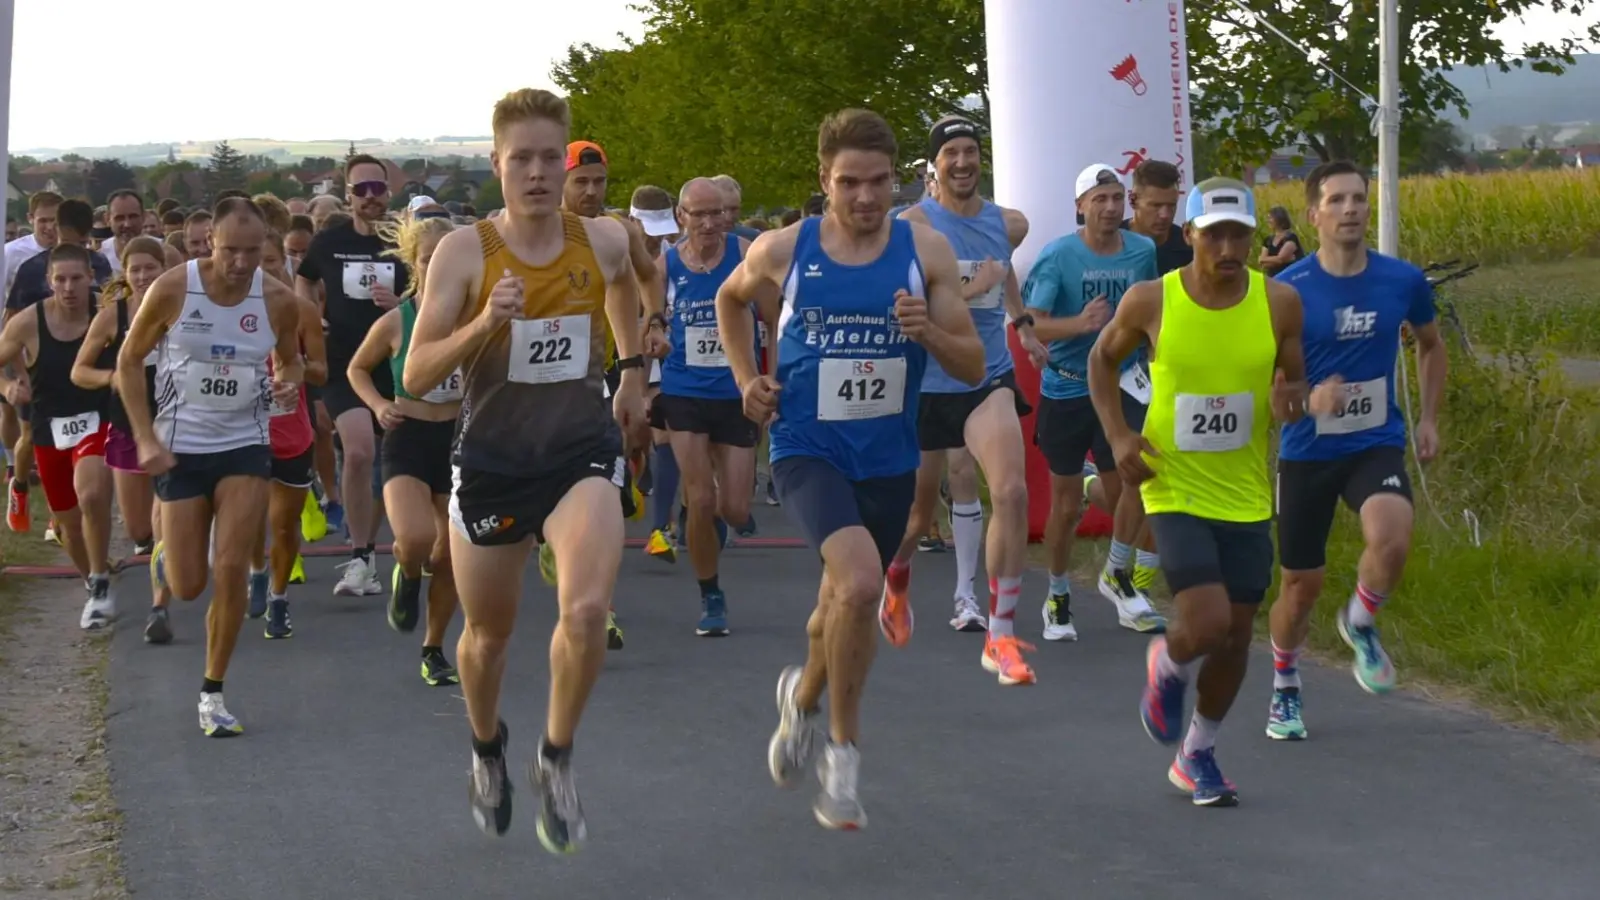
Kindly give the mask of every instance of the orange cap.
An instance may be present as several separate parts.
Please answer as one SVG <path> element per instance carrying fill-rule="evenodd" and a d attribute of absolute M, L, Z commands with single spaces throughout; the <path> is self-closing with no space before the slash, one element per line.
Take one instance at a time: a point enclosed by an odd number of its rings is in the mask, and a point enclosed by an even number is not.
<path fill-rule="evenodd" d="M 570 171 L 579 166 L 598 163 L 605 166 L 609 166 L 607 157 L 603 149 L 596 143 L 589 141 L 576 141 L 568 144 L 566 152 L 566 170 Z"/>

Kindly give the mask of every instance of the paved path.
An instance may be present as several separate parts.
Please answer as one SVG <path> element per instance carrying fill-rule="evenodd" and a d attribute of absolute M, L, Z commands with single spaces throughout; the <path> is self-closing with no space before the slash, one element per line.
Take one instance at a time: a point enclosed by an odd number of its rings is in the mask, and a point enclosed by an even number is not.
<path fill-rule="evenodd" d="M 139 897 L 237 900 L 575 897 L 590 900 L 923 900 L 984 897 L 1164 898 L 1592 898 L 1599 895 L 1600 766 L 1566 747 L 1401 695 L 1377 700 L 1361 693 L 1343 669 L 1307 672 L 1311 742 L 1283 746 L 1263 737 L 1268 667 L 1258 658 L 1244 698 L 1222 733 L 1221 760 L 1244 795 L 1238 810 L 1197 810 L 1164 779 L 1170 752 L 1147 740 L 1136 718 L 1143 640 L 1117 628 L 1108 604 L 1088 596 L 1080 604 L 1081 643 L 1040 646 L 1038 687 L 1002 689 L 978 667 L 979 639 L 944 628 L 953 557 L 919 557 L 915 585 L 923 624 L 909 649 L 881 652 L 866 696 L 863 795 L 872 824 L 860 834 L 828 834 L 813 823 L 810 790 L 783 794 L 769 783 L 763 753 L 774 722 L 773 684 L 780 665 L 801 659 L 803 626 L 815 594 L 817 560 L 804 549 L 735 549 L 724 566 L 735 634 L 721 641 L 693 636 L 698 600 L 690 575 L 628 551 L 619 599 L 629 646 L 610 658 L 579 737 L 577 760 L 592 842 L 579 857 L 548 857 L 536 840 L 523 768 L 541 727 L 553 598 L 532 569 L 503 697 L 520 791 L 512 832 L 497 842 L 478 833 L 466 808 L 468 737 L 458 690 L 427 688 L 416 675 L 417 640 L 386 628 L 380 598 L 331 598 L 332 560 L 310 561 L 311 584 L 297 589 L 296 638 L 270 643 L 248 622 L 226 691 L 248 734 L 230 742 L 203 739 L 194 720 L 203 657 L 202 605 L 176 613 L 177 644 L 146 647 L 131 616 L 114 636 L 109 736 L 129 886 Z M 1029 575 L 1022 631 L 1036 639 L 1042 579 Z M 129 573 L 124 609 L 140 609 L 142 577 Z M 781 513 L 763 512 L 766 533 L 781 533 Z"/>

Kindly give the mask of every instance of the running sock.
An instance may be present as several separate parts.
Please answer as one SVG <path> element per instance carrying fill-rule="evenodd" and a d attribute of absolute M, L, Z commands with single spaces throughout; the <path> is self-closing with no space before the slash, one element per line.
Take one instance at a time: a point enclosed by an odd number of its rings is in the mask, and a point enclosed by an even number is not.
<path fill-rule="evenodd" d="M 14 464 L 15 460 L 13 448 L 9 447 L 4 447 L 4 454 L 8 476 L 14 471 Z"/>
<path fill-rule="evenodd" d="M 219 680 L 215 680 L 208 678 L 203 678 L 202 693 L 209 694 L 219 694 L 223 692 L 223 682 Z"/>
<path fill-rule="evenodd" d="M 1348 609 L 1348 617 L 1350 624 L 1356 627 L 1372 627 L 1375 623 L 1375 615 L 1386 599 L 1386 595 L 1377 592 L 1358 581 L 1356 590 L 1349 600 Z"/>
<path fill-rule="evenodd" d="M 1186 664 L 1179 664 L 1172 660 L 1164 643 L 1158 652 L 1156 659 L 1157 674 L 1162 678 L 1175 677 L 1186 683 L 1190 680 L 1190 671 L 1194 665 L 1193 661 Z"/>
<path fill-rule="evenodd" d="M 472 745 L 474 752 L 479 758 L 490 759 L 502 756 L 504 749 L 503 735 L 505 731 L 497 729 L 496 736 L 490 741 L 481 741 L 474 736 L 472 738 Z"/>
<path fill-rule="evenodd" d="M 287 596 L 286 592 L 282 593 L 277 593 L 269 591 L 269 602 L 277 603 L 280 602 L 287 602 Z"/>
<path fill-rule="evenodd" d="M 1134 551 L 1132 546 L 1113 539 L 1110 544 L 1110 548 L 1106 566 L 1106 571 L 1129 571 L 1130 563 Z"/>
<path fill-rule="evenodd" d="M 547 737 L 541 737 L 540 746 L 540 754 L 546 759 L 553 762 L 558 762 L 571 754 L 572 747 L 570 746 L 563 748 L 557 747 L 551 743 Z"/>
<path fill-rule="evenodd" d="M 1272 647 L 1274 662 L 1274 690 L 1282 690 L 1288 688 L 1300 689 L 1302 685 L 1298 670 L 1298 660 L 1303 648 L 1281 649 L 1274 640 Z"/>
<path fill-rule="evenodd" d="M 436 655 L 443 655 L 442 646 L 428 646 L 426 645 L 422 647 L 421 656 L 425 658 Z"/>
<path fill-rule="evenodd" d="M 1190 725 L 1183 742 L 1182 751 L 1185 756 L 1191 756 L 1199 751 L 1212 749 L 1215 745 L 1216 735 L 1221 723 L 1205 718 L 1197 711 L 1192 714 Z"/>
<path fill-rule="evenodd" d="M 981 502 L 954 504 L 951 508 L 951 524 L 957 560 L 957 579 L 955 593 L 957 597 L 974 598 L 973 584 L 983 535 L 983 508 Z"/>
<path fill-rule="evenodd" d="M 653 463 L 652 467 L 655 471 L 653 489 L 650 497 L 653 531 L 665 530 L 672 520 L 672 513 L 678 491 L 680 476 L 678 465 L 670 444 L 655 445 Z"/>
<path fill-rule="evenodd" d="M 1049 592 L 1051 596 L 1070 596 L 1071 585 L 1069 576 L 1065 574 L 1061 574 L 1049 573 Z"/>
<path fill-rule="evenodd" d="M 1018 577 L 990 578 L 991 600 L 988 633 L 998 636 L 1014 636 L 1014 614 L 1020 595 L 1022 578 Z"/>
<path fill-rule="evenodd" d="M 901 591 L 908 587 L 909 582 L 910 568 L 909 562 L 896 559 L 891 562 L 886 571 L 886 578 L 890 588 L 896 591 Z"/>
<path fill-rule="evenodd" d="M 351 559 L 359 559 L 370 564 L 371 560 L 372 548 L 365 546 L 357 546 L 352 548 Z"/>
<path fill-rule="evenodd" d="M 714 575 L 707 579 L 700 579 L 698 583 L 703 597 L 709 594 L 720 591 L 718 580 L 718 576 Z"/>
<path fill-rule="evenodd" d="M 1140 549 L 1136 553 L 1136 566 L 1141 568 L 1154 569 L 1158 569 L 1160 565 L 1160 558 L 1158 553 Z"/>

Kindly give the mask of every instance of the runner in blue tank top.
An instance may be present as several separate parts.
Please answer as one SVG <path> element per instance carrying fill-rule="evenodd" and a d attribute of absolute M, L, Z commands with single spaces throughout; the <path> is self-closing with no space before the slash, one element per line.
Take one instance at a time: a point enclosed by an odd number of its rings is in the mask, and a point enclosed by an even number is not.
<path fill-rule="evenodd" d="M 754 481 L 757 426 L 745 416 L 741 397 L 721 341 L 715 305 L 717 292 L 742 259 L 751 242 L 722 230 L 722 193 L 712 180 L 696 177 L 683 186 L 677 207 L 685 240 L 665 250 L 659 261 L 666 287 L 666 316 L 671 351 L 662 362 L 661 392 L 652 405 L 653 424 L 666 429 L 681 478 L 687 522 L 684 535 L 701 592 L 702 614 L 695 633 L 704 636 L 728 635 L 726 599 L 718 580 L 718 560 L 722 544 L 717 522 L 746 523 L 750 516 L 750 486 Z"/>
<path fill-rule="evenodd" d="M 1008 317 L 1015 322 L 1023 345 L 1041 368 L 1046 363 L 1046 351 L 1033 334 L 1033 318 L 1025 312 L 1010 256 L 1029 231 L 1024 215 L 986 201 L 977 192 L 982 162 L 978 128 L 968 120 L 950 116 L 934 124 L 929 136 L 929 157 L 936 174 L 937 198 L 926 198 L 901 217 L 930 225 L 952 243 L 963 280 L 963 296 L 985 349 L 985 382 L 975 389 L 952 378 L 932 361 L 924 378 L 918 434 L 924 457 L 907 534 L 887 574 L 887 588 L 879 620 L 885 636 L 897 647 L 908 642 L 915 624 L 909 599 L 909 564 L 921 538 L 928 531 L 939 502 L 940 479 L 948 455 L 952 460 L 950 467 L 951 530 L 958 558 L 953 629 L 990 633 L 979 661 L 1004 684 L 1028 684 L 1034 680 L 1014 636 L 1013 617 L 1026 558 L 1027 502 L 1025 450 L 1019 416 L 1029 411 L 1018 391 L 1005 329 Z M 983 469 L 995 515 L 988 533 L 989 617 L 985 618 L 974 597 L 973 580 L 984 528 L 975 467 L 954 457 L 970 449 Z"/>
<path fill-rule="evenodd" d="M 827 214 L 761 236 L 717 296 L 718 326 L 749 417 L 761 425 L 771 422 L 771 468 L 782 500 L 822 558 L 824 567 L 818 606 L 808 624 L 811 652 L 805 667 L 786 667 L 778 681 L 779 725 L 769 744 L 768 767 L 778 785 L 790 785 L 808 768 L 821 735 L 820 701 L 825 686 L 829 691 L 828 739 L 818 771 L 823 788 L 812 809 L 825 828 L 859 829 L 867 819 L 857 798 L 859 705 L 876 640 L 872 609 L 881 599 L 884 571 L 904 535 L 920 460 L 916 409 L 928 357 L 969 386 L 983 382 L 983 351 L 961 299 L 957 263 L 948 241 L 926 225 L 888 218 L 898 144 L 884 119 L 866 110 L 845 110 L 824 120 L 818 139 L 819 176 L 830 201 Z M 776 375 L 758 375 L 749 305 L 758 304 L 761 319 L 778 322 Z"/>
<path fill-rule="evenodd" d="M 1337 617 L 1338 630 L 1354 651 L 1353 672 L 1359 684 L 1372 694 L 1391 690 L 1395 681 L 1394 669 L 1378 638 L 1374 615 L 1402 578 L 1413 522 L 1411 491 L 1405 462 L 1406 422 L 1397 403 L 1394 382 L 1402 324 L 1409 324 L 1417 340 L 1421 405 L 1415 438 L 1418 457 L 1425 463 L 1439 452 L 1437 417 L 1443 401 L 1447 366 L 1446 353 L 1434 315 L 1432 286 L 1414 265 L 1370 250 L 1365 237 L 1370 217 L 1367 178 L 1360 169 L 1345 161 L 1320 165 L 1306 181 L 1308 208 L 1321 248 L 1276 276 L 1296 288 L 1304 305 L 1304 344 L 1313 416 L 1284 427 L 1281 440 L 1277 495 L 1278 548 L 1283 574 L 1279 601 L 1273 605 L 1270 618 L 1275 665 L 1267 734 L 1278 740 L 1304 740 L 1298 660 L 1325 577 L 1326 545 L 1336 507 L 1341 499 L 1359 516 L 1366 546 L 1359 564 L 1356 590 Z"/>

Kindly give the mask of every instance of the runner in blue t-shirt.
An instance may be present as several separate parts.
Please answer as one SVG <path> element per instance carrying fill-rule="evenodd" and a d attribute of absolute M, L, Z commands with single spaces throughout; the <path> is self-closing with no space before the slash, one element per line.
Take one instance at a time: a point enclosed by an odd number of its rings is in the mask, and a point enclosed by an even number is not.
<path fill-rule="evenodd" d="M 830 203 L 826 214 L 759 237 L 717 296 L 717 325 L 749 419 L 770 427 L 771 468 L 782 501 L 824 561 L 819 604 L 808 625 L 811 651 L 804 667 L 785 668 L 776 688 L 781 721 L 769 745 L 769 770 L 778 785 L 790 785 L 809 768 L 821 730 L 818 709 L 824 687 L 829 691 L 828 740 L 819 768 L 823 790 L 812 807 L 817 820 L 827 828 L 855 829 L 866 823 L 857 795 L 859 711 L 876 639 L 874 616 L 884 590 L 884 571 L 904 536 L 918 469 L 917 410 L 924 371 L 930 356 L 952 377 L 973 386 L 984 379 L 983 348 L 963 302 L 956 258 L 947 240 L 926 225 L 888 217 L 897 149 L 893 132 L 880 115 L 849 109 L 831 116 L 820 126 L 818 157 Z M 778 322 L 776 374 L 758 375 L 749 305 L 757 303 L 761 320 Z"/>
<path fill-rule="evenodd" d="M 1284 427 L 1281 440 L 1278 488 L 1278 547 L 1283 573 L 1281 594 L 1270 615 L 1275 667 L 1267 735 L 1278 740 L 1304 740 L 1298 660 L 1308 629 L 1309 618 L 1324 581 L 1327 539 L 1339 500 L 1359 515 L 1366 546 L 1359 565 L 1357 589 L 1337 617 L 1339 632 L 1355 653 L 1353 672 L 1359 684 L 1370 693 L 1388 692 L 1396 682 L 1392 665 L 1379 640 L 1373 616 L 1401 579 L 1413 525 L 1411 490 L 1405 462 L 1406 424 L 1397 402 L 1394 383 L 1402 323 L 1408 323 L 1417 339 L 1421 410 L 1415 437 L 1418 456 L 1425 463 L 1439 452 L 1437 417 L 1443 399 L 1447 358 L 1435 317 L 1431 284 L 1415 265 L 1371 251 L 1365 240 L 1370 217 L 1367 177 L 1350 162 L 1331 162 L 1318 167 L 1307 180 L 1307 200 L 1321 249 L 1276 276 L 1296 288 L 1304 302 L 1304 346 L 1313 415 Z"/>
<path fill-rule="evenodd" d="M 1077 640 L 1072 617 L 1068 571 L 1076 527 L 1083 510 L 1086 455 L 1093 452 L 1106 502 L 1122 525 L 1100 581 L 1100 593 L 1117 606 L 1120 625 L 1140 632 L 1160 633 L 1166 622 L 1132 581 L 1133 547 L 1143 518 L 1137 492 L 1122 492 L 1107 441 L 1088 394 L 1087 357 L 1101 329 L 1109 322 L 1126 290 L 1135 283 L 1157 279 L 1156 247 L 1152 239 L 1121 228 L 1127 193 L 1113 168 L 1094 164 L 1078 175 L 1076 186 L 1078 211 L 1084 223 L 1078 230 L 1047 244 L 1035 263 L 1023 292 L 1028 309 L 1036 316 L 1035 333 L 1049 348 L 1049 365 L 1043 375 L 1034 438 L 1051 471 L 1051 508 L 1045 536 L 1051 585 L 1043 610 L 1045 640 Z M 1136 354 L 1124 363 L 1122 401 L 1131 428 L 1141 428 L 1150 394 L 1149 378 Z"/>

